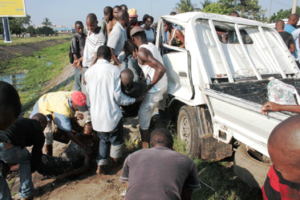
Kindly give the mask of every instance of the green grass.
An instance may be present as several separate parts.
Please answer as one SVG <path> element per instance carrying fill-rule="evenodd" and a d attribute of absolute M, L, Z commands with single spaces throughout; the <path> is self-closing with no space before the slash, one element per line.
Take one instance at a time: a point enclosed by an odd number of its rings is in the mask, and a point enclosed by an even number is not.
<path fill-rule="evenodd" d="M 19 90 L 22 105 L 22 110 L 24 111 L 33 106 L 40 96 L 40 92 L 43 91 L 45 84 L 50 80 L 61 73 L 65 66 L 69 64 L 68 51 L 69 53 L 69 42 L 68 42 L 54 46 L 49 47 L 37 52 L 34 52 L 33 56 L 26 57 L 24 56 L 19 57 L 12 60 L 0 63 L 1 65 L 0 74 L 27 73 L 23 83 L 24 86 Z M 47 66 L 48 61 L 53 63 L 49 66 Z M 43 56 L 43 59 L 38 58 Z"/>
<path fill-rule="evenodd" d="M 41 41 L 52 40 L 68 38 L 70 38 L 73 36 L 60 36 L 56 37 L 38 37 L 22 38 L 12 38 L 10 39 L 14 42 L 12 43 L 4 43 L 4 40 L 1 36 L 0 39 L 0 45 L 7 45 L 5 46 L 17 45 L 31 43 L 39 42 Z"/>

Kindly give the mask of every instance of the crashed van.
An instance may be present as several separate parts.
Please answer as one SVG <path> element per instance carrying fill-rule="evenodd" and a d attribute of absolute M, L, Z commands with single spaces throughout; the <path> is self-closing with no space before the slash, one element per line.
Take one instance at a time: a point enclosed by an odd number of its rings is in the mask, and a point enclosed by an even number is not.
<path fill-rule="evenodd" d="M 268 101 L 267 91 L 268 79 L 273 77 L 285 83 L 295 86 L 298 91 L 300 87 L 299 70 L 290 52 L 278 33 L 271 27 L 261 22 L 235 17 L 197 12 L 191 12 L 172 16 L 162 16 L 158 21 L 156 44 L 161 53 L 168 78 L 168 90 L 164 100 L 166 108 L 177 123 L 177 135 L 185 143 L 186 151 L 190 156 L 210 160 L 220 160 L 234 155 L 234 171 L 241 179 L 252 186 L 261 187 L 264 182 L 271 163 L 268 153 L 267 145 L 268 137 L 275 126 L 292 115 L 292 113 L 284 112 L 270 112 L 265 116 L 261 114 L 262 104 Z M 170 22 L 175 26 L 181 26 L 185 39 L 185 48 L 176 47 L 168 45 L 166 35 L 164 31 L 164 21 Z M 225 34 L 227 39 L 222 39 Z"/>

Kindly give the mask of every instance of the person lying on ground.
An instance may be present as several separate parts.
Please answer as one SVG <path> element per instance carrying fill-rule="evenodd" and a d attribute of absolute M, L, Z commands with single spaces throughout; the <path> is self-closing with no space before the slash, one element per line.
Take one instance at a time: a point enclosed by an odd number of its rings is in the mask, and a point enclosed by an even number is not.
<path fill-rule="evenodd" d="M 113 29 L 113 28 L 116 24 L 118 20 L 118 12 L 123 9 L 119 8 L 121 7 L 116 5 L 113 9 L 113 15 L 112 19 L 108 22 L 106 27 L 107 33 L 107 38 L 109 38 L 110 34 Z"/>
<path fill-rule="evenodd" d="M 300 105 L 282 105 L 272 102 L 268 102 L 263 105 L 261 110 L 262 114 L 267 115 L 268 113 L 268 111 L 272 111 L 276 112 L 287 111 L 296 113 L 300 113 Z"/>
<path fill-rule="evenodd" d="M 146 84 L 144 81 L 134 82 L 134 76 L 133 72 L 129 69 L 125 69 L 121 71 L 121 84 L 122 82 L 121 88 L 123 93 L 128 96 L 132 98 L 137 98 L 144 95 L 146 92 L 147 85 Z M 138 111 L 140 107 L 141 103 L 142 102 L 139 102 L 134 104 L 126 106 L 121 106 L 124 111 L 125 111 L 126 115 L 123 117 L 134 117 L 138 115 Z"/>
<path fill-rule="evenodd" d="M 293 53 L 295 52 L 295 42 L 292 34 L 288 33 L 289 32 L 284 31 L 285 24 L 284 24 L 283 20 L 277 20 L 275 24 L 275 27 L 277 31 L 280 35 L 287 46 L 290 52 Z"/>
<path fill-rule="evenodd" d="M 34 196 L 34 186 L 32 181 L 31 172 L 30 155 L 27 149 L 19 146 L 14 146 L 13 144 L 6 142 L 0 142 L 0 160 L 7 164 L 18 164 L 20 171 L 20 188 L 19 193 L 21 200 L 32 200 Z M 17 119 L 21 112 L 21 105 L 20 98 L 15 88 L 11 85 L 5 82 L 0 81 L 0 130 L 5 130 L 11 126 Z M 2 170 L 3 166 L 1 161 L 0 163 L 0 199 L 9 200 L 11 199 L 11 195 L 6 181 L 2 175 Z M 8 136 L 1 133 L 0 138 L 3 140 L 9 140 Z"/>
<path fill-rule="evenodd" d="M 14 124 L 4 131 L 0 131 L 0 134 L 6 135 L 9 140 L 5 141 L 12 144 L 15 146 L 20 146 L 21 148 L 33 146 L 31 153 L 31 173 L 35 172 L 39 167 L 41 162 L 42 154 L 43 156 L 42 150 L 45 141 L 45 137 L 43 132 L 47 125 L 47 119 L 42 113 L 37 113 L 31 119 L 25 118 L 18 118 Z M 19 171 L 18 165 L 10 167 L 10 171 Z M 1 138 L 0 141 L 1 143 Z"/>
<path fill-rule="evenodd" d="M 81 174 L 85 172 L 89 169 L 90 163 L 92 159 L 93 154 L 87 154 L 83 148 L 82 148 L 73 141 L 70 141 L 67 147 L 61 155 L 60 157 L 54 157 L 46 155 L 43 155 L 42 160 L 41 166 L 38 171 L 41 174 L 45 176 L 57 176 L 58 179 L 62 179 L 70 176 L 75 175 Z M 94 131 L 90 122 L 85 124 L 83 133 L 78 133 L 75 137 L 79 139 L 83 144 L 92 148 L 93 152 L 97 152 L 98 150 L 99 139 L 96 135 Z"/>
<path fill-rule="evenodd" d="M 48 121 L 47 126 L 44 132 L 46 140 L 45 141 L 46 145 L 46 149 L 47 155 L 52 156 L 53 132 L 52 120 L 57 126 L 59 130 L 65 131 L 68 137 L 75 142 L 89 153 L 91 153 L 91 150 L 75 137 L 72 131 L 71 121 L 70 119 L 74 117 L 76 111 L 84 112 L 87 110 L 86 101 L 86 95 L 83 93 L 78 91 L 72 92 L 68 92 L 61 91 L 57 92 L 48 93 L 40 97 L 40 98 L 36 103 L 30 116 L 31 119 L 35 114 L 40 113 L 44 114 L 47 118 Z M 79 115 L 83 118 L 83 114 Z"/>
<path fill-rule="evenodd" d="M 264 200 L 282 200 L 280 199 L 299 200 L 300 198 L 300 169 L 299 165 L 300 161 L 300 122 L 299 124 L 300 117 L 299 115 L 288 118 L 275 127 L 271 133 L 268 142 L 268 150 L 271 160 L 273 164 L 270 169 L 263 187 L 262 188 L 263 196 Z"/>
<path fill-rule="evenodd" d="M 169 32 L 169 37 L 166 39 L 168 40 L 167 44 L 173 46 L 179 47 L 181 48 L 185 48 L 185 40 L 183 35 L 181 31 L 176 28 L 174 28 L 170 22 L 164 21 L 164 29 L 166 33 Z"/>
<path fill-rule="evenodd" d="M 138 63 L 142 70 L 146 79 L 147 91 L 145 95 L 145 98 L 142 102 L 138 114 L 138 118 L 140 126 L 141 132 L 142 142 L 143 148 L 146 148 L 149 143 L 150 136 L 149 131 L 150 122 L 154 111 L 157 107 L 159 103 L 159 101 L 163 99 L 163 95 L 167 90 L 167 81 L 166 70 L 163 64 L 162 58 L 157 48 L 154 44 L 148 42 L 143 28 L 139 27 L 134 27 L 130 34 L 134 43 L 139 49 L 137 52 L 138 58 Z"/>
<path fill-rule="evenodd" d="M 144 199 L 162 199 L 166 200 L 181 199 L 186 200 L 191 198 L 192 191 L 200 188 L 200 185 L 197 174 L 197 167 L 193 160 L 182 154 L 174 151 L 173 138 L 170 132 L 165 129 L 157 129 L 151 133 L 150 149 L 144 149 L 130 154 L 125 160 L 122 173 L 119 180 L 126 183 L 126 191 L 125 200 Z"/>
<path fill-rule="evenodd" d="M 124 147 L 122 114 L 119 105 L 128 105 L 142 101 L 143 97 L 136 98 L 131 98 L 125 95 L 121 91 L 121 87 L 120 72 L 119 68 L 109 63 L 112 53 L 109 47 L 105 46 L 101 46 L 98 50 L 98 60 L 92 68 L 88 70 L 85 76 L 87 91 L 90 96 L 91 102 L 91 117 L 94 130 L 97 131 L 101 140 L 100 143 L 99 154 L 97 160 L 98 167 L 96 173 L 99 174 L 106 174 L 104 167 L 109 164 L 109 154 L 113 159 L 113 170 L 117 169 L 122 163 L 121 159 Z M 123 13 L 127 11 L 119 11 Z"/>

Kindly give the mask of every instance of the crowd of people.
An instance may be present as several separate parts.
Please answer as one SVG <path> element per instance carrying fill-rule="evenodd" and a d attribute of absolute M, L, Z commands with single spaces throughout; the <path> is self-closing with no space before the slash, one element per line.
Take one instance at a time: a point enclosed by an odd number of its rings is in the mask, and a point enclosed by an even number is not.
<path fill-rule="evenodd" d="M 31 174 L 36 171 L 46 176 L 56 176 L 59 180 L 72 175 L 82 174 L 88 170 L 92 161 L 96 160 L 97 166 L 96 173 L 101 176 L 118 170 L 123 166 L 120 181 L 127 183 L 125 199 L 191 199 L 192 191 L 200 188 L 196 165 L 193 160 L 184 155 L 174 151 L 173 138 L 170 132 L 165 129 L 157 129 L 150 134 L 149 130 L 151 118 L 168 87 L 166 72 L 161 55 L 154 43 L 156 39 L 156 25 L 152 16 L 144 15 L 142 21 L 138 21 L 138 14 L 136 8 L 128 9 L 126 5 L 104 8 L 104 17 L 99 23 L 96 15 L 92 13 L 87 15 L 85 24 L 88 32 L 84 34 L 84 24 L 80 21 L 75 21 L 75 28 L 77 32 L 71 42 L 69 58 L 74 67 L 75 91 L 68 92 L 64 91 L 52 92 L 42 95 L 35 104 L 29 118 L 19 118 L 21 107 L 19 95 L 15 88 L 10 84 L 0 81 L 0 199 L 12 199 L 5 177 L 9 171 L 19 171 L 20 177 L 20 187 L 19 194 L 21 199 L 28 200 L 33 199 L 35 192 Z M 299 191 L 300 187 L 300 171 L 299 164 L 300 140 L 298 123 L 299 115 L 284 121 L 275 128 L 271 134 L 268 143 L 269 153 L 273 163 L 262 191 L 264 199 L 300 199 Z M 134 117 L 138 116 L 143 149 L 131 154 L 124 160 L 123 115 Z M 294 28 L 299 19 L 298 15 L 292 14 L 286 26 L 280 20 L 276 22 L 276 28 L 299 64 L 299 29 Z M 163 22 L 168 45 L 184 48 L 185 44 L 184 31 L 181 27 L 168 22 Z M 281 106 L 268 101 L 262 108 L 263 115 L 270 111 L 281 111 L 285 110 L 300 113 L 300 106 Z M 53 157 L 53 140 L 69 144 L 60 157 Z M 218 33 L 220 41 L 229 43 L 228 34 Z M 87 111 L 87 120 L 83 128 L 79 125 L 78 120 L 86 119 L 83 113 Z M 231 12 L 230 16 L 239 18 L 238 12 Z M 25 147 L 33 146 L 31 154 Z M 46 154 L 42 154 L 44 147 Z M 169 15 L 177 15 L 173 12 Z"/>

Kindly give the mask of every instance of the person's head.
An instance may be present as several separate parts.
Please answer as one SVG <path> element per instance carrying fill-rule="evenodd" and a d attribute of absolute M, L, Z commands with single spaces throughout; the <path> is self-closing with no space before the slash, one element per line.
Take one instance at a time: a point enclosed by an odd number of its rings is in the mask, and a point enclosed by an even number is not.
<path fill-rule="evenodd" d="M 285 25 L 283 20 L 277 20 L 275 24 L 275 27 L 277 31 L 281 31 L 284 30 Z"/>
<path fill-rule="evenodd" d="M 41 126 L 43 131 L 44 131 L 47 125 L 47 120 L 46 116 L 40 113 L 38 113 L 36 114 L 31 118 L 37 120 Z"/>
<path fill-rule="evenodd" d="M 154 19 L 152 16 L 150 16 L 146 19 L 145 24 L 145 26 L 147 29 L 150 28 L 153 23 Z"/>
<path fill-rule="evenodd" d="M 72 93 L 71 97 L 71 101 L 73 109 L 76 111 L 84 112 L 88 110 L 86 103 L 86 95 L 83 93 L 79 91 L 76 91 Z"/>
<path fill-rule="evenodd" d="M 90 13 L 90 15 L 89 13 L 86 19 L 86 23 L 88 31 L 93 32 L 95 31 L 98 26 L 96 25 L 98 24 L 97 17 L 94 13 Z"/>
<path fill-rule="evenodd" d="M 132 42 L 138 47 L 143 44 L 147 44 L 148 43 L 147 40 L 146 35 L 144 29 L 139 26 L 137 26 L 131 29 L 133 30 L 130 31 L 130 35 L 132 39 Z"/>
<path fill-rule="evenodd" d="M 127 5 L 123 4 L 119 6 L 122 8 L 120 9 L 127 11 L 128 11 L 128 9 Z"/>
<path fill-rule="evenodd" d="M 118 17 L 118 13 L 121 9 L 119 5 L 118 7 L 117 4 L 113 9 L 113 18 L 117 19 Z"/>
<path fill-rule="evenodd" d="M 21 104 L 20 99 L 18 93 L 14 87 L 6 82 L 0 81 L 0 130 L 4 130 L 11 126 L 17 119 L 19 116 L 21 112 Z"/>
<path fill-rule="evenodd" d="M 177 13 L 173 11 L 169 14 L 172 16 L 177 15 Z"/>
<path fill-rule="evenodd" d="M 172 23 L 165 21 L 164 22 L 164 31 L 167 32 L 169 31 L 170 32 L 172 28 Z"/>
<path fill-rule="evenodd" d="M 130 25 L 132 25 L 132 26 L 137 24 L 138 23 L 138 19 L 137 10 L 133 8 L 128 10 L 129 18 Z"/>
<path fill-rule="evenodd" d="M 95 130 L 94 132 L 91 122 L 87 122 L 84 126 L 84 135 L 89 136 L 93 136 L 95 134 Z"/>
<path fill-rule="evenodd" d="M 108 21 L 112 20 L 113 16 L 113 8 L 109 6 L 108 6 L 104 8 L 104 15 L 106 20 Z"/>
<path fill-rule="evenodd" d="M 75 29 L 78 34 L 82 35 L 84 32 L 84 27 L 82 22 L 80 21 L 76 21 L 75 24 Z"/>
<path fill-rule="evenodd" d="M 111 51 L 109 47 L 104 45 L 102 46 L 100 46 L 97 51 L 97 55 L 98 59 L 104 59 L 108 61 L 112 60 L 111 59 Z"/>
<path fill-rule="evenodd" d="M 162 129 L 157 129 L 152 132 L 150 138 L 150 148 L 158 146 L 163 146 L 168 148 L 173 149 L 173 138 L 171 134 L 167 129 L 164 129 L 160 128 Z"/>
<path fill-rule="evenodd" d="M 152 26 L 155 31 L 157 28 L 157 24 L 155 22 Z"/>
<path fill-rule="evenodd" d="M 291 14 L 288 19 L 287 25 L 288 24 L 289 24 L 295 27 L 296 27 L 299 20 L 299 15 L 297 14 Z"/>
<path fill-rule="evenodd" d="M 123 89 L 128 90 L 132 88 L 133 81 L 134 79 L 134 75 L 132 71 L 133 70 L 131 70 L 127 68 L 123 70 L 122 69 L 121 76 L 121 81 L 122 85 L 121 85 Z"/>
<path fill-rule="evenodd" d="M 239 16 L 238 12 L 234 11 L 231 11 L 229 14 L 229 16 L 235 17 L 239 17 Z"/>
<path fill-rule="evenodd" d="M 124 10 L 120 10 L 118 13 L 117 19 L 120 24 L 124 27 L 124 26 L 128 26 L 129 24 L 129 17 L 128 12 Z"/>
<path fill-rule="evenodd" d="M 144 15 L 142 20 L 143 24 L 145 24 L 147 20 L 149 17 L 149 16 L 150 15 L 146 14 Z"/>
<path fill-rule="evenodd" d="M 300 125 L 299 121 L 300 119 L 300 115 L 299 115 L 288 118 L 275 127 L 271 133 L 268 142 L 268 149 L 270 157 L 276 169 L 280 172 L 284 179 L 296 183 L 300 183 Z"/>

